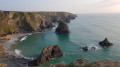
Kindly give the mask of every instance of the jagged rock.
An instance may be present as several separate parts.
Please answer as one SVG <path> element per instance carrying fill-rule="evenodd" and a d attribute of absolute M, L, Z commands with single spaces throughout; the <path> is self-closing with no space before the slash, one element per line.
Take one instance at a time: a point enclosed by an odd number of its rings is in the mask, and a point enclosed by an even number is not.
<path fill-rule="evenodd" d="M 52 46 L 48 46 L 44 48 L 41 54 L 38 58 L 34 60 L 29 62 L 28 65 L 31 66 L 36 66 L 41 65 L 48 61 L 49 61 L 53 58 L 59 57 L 63 56 L 63 51 L 62 53 L 61 49 L 59 45 L 56 45 Z"/>
<path fill-rule="evenodd" d="M 101 61 L 97 61 L 93 62 L 86 66 L 89 67 L 120 67 L 120 62 L 111 60 L 103 60 Z"/>
<path fill-rule="evenodd" d="M 76 67 L 80 65 L 80 66 L 84 66 L 90 64 L 90 61 L 88 59 L 82 58 L 78 58 L 80 59 L 75 60 L 72 64 Z"/>
<path fill-rule="evenodd" d="M 52 64 L 47 67 L 66 67 L 66 64 L 63 62 L 60 63 Z"/>
<path fill-rule="evenodd" d="M 99 61 L 91 62 L 87 59 L 83 58 L 80 58 L 76 60 L 72 63 L 70 64 L 59 63 L 50 65 L 49 67 L 120 67 L 120 62 L 111 60 L 103 60 Z"/>
<path fill-rule="evenodd" d="M 113 45 L 113 44 L 109 42 L 107 38 L 106 37 L 103 41 L 99 42 L 99 45 L 104 46 L 109 46 Z"/>
<path fill-rule="evenodd" d="M 82 47 L 83 50 L 87 51 L 88 50 L 88 46 L 86 46 Z"/>
<path fill-rule="evenodd" d="M 55 32 L 59 34 L 70 33 L 68 25 L 63 21 L 59 21 L 58 26 L 59 27 L 57 27 Z"/>

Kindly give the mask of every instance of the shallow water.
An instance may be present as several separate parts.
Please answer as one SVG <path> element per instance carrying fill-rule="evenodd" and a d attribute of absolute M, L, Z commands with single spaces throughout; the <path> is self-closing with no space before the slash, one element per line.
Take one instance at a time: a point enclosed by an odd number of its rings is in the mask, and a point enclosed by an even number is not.
<path fill-rule="evenodd" d="M 71 23 L 68 23 L 71 33 L 69 34 L 54 34 L 55 28 L 46 31 L 46 32 L 29 35 L 26 38 L 26 40 L 21 41 L 16 44 L 12 46 L 12 50 L 14 51 L 16 49 L 21 50 L 21 54 L 27 57 L 34 57 L 39 56 L 41 52 L 44 47 L 50 45 L 54 45 L 58 44 L 60 45 L 63 52 L 64 52 L 64 56 L 62 57 L 56 58 L 51 61 L 48 62 L 43 65 L 43 67 L 46 67 L 47 65 L 61 62 L 70 63 L 79 58 L 82 57 L 86 58 L 92 61 L 99 60 L 115 60 L 120 61 L 120 26 L 120 14 L 79 14 L 77 18 L 73 20 L 71 20 Z M 102 47 L 97 44 L 104 39 L 107 37 L 109 41 L 113 43 L 114 45 L 110 47 Z M 90 47 L 92 45 L 100 49 L 94 50 L 90 50 L 86 52 L 81 50 L 80 47 L 84 46 L 86 45 Z M 55 25 L 57 25 L 56 23 Z"/>

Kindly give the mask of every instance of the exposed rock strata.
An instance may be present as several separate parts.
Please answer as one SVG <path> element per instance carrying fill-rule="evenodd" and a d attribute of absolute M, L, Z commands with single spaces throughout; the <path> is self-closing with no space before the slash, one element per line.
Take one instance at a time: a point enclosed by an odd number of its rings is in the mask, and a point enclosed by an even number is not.
<path fill-rule="evenodd" d="M 55 45 L 53 46 L 48 46 L 44 48 L 41 54 L 38 58 L 34 60 L 29 62 L 29 64 L 28 62 L 29 66 L 36 66 L 41 65 L 48 61 L 49 61 L 53 58 L 59 57 L 63 56 L 63 51 L 62 53 L 61 49 L 59 45 Z"/>
<path fill-rule="evenodd" d="M 80 58 L 76 60 L 72 63 L 70 64 L 59 63 L 55 64 L 52 64 L 48 67 L 120 67 L 120 62 L 116 61 L 108 60 L 103 60 L 99 61 L 91 62 L 88 60 L 84 58 Z"/>
<path fill-rule="evenodd" d="M 33 32 L 39 32 L 47 30 L 45 29 L 53 28 L 53 26 L 52 22 L 57 22 L 59 20 L 63 20 L 70 21 L 70 19 L 73 19 L 77 16 L 75 15 L 70 13 L 64 12 L 23 12 L 7 11 L 0 11 L 0 36 L 4 36 L 8 34 L 20 33 Z"/>
<path fill-rule="evenodd" d="M 68 25 L 63 21 L 59 21 L 58 24 L 58 26 L 55 31 L 57 34 L 61 34 L 70 33 Z"/>

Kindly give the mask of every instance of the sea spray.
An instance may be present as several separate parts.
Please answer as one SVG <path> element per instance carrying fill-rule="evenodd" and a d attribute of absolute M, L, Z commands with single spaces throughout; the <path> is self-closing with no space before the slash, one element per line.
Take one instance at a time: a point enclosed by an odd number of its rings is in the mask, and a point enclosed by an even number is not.
<path fill-rule="evenodd" d="M 17 49 L 15 49 L 15 52 L 17 55 L 21 55 L 21 51 Z"/>
<path fill-rule="evenodd" d="M 101 49 L 99 45 L 97 44 L 90 44 L 88 47 L 87 45 L 88 49 L 89 50 L 96 50 Z M 82 48 L 86 46 L 83 46 L 78 49 L 83 50 Z"/>
<path fill-rule="evenodd" d="M 27 39 L 27 36 L 24 36 L 20 41 L 22 42 L 23 41 Z"/>
<path fill-rule="evenodd" d="M 96 48 L 94 50 L 96 50 L 101 49 L 98 44 L 92 44 L 89 46 L 88 47 L 89 50 L 93 50 L 93 47 Z"/>
<path fill-rule="evenodd" d="M 26 57 L 21 54 L 22 51 L 18 49 L 15 49 L 15 54 L 16 52 L 17 56 L 22 57 L 29 60 L 34 60 L 36 58 L 30 57 Z"/>

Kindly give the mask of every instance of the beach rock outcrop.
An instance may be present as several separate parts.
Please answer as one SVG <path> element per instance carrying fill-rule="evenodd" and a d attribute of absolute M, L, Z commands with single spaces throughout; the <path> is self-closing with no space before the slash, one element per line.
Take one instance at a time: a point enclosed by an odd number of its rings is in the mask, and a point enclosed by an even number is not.
<path fill-rule="evenodd" d="M 88 46 L 86 46 L 82 47 L 83 50 L 86 51 L 88 50 Z"/>
<path fill-rule="evenodd" d="M 80 66 L 84 66 L 90 64 L 90 61 L 88 59 L 82 58 L 80 58 L 76 60 L 71 64 L 75 65 L 73 66 L 76 67 L 80 65 Z"/>
<path fill-rule="evenodd" d="M 63 56 L 63 51 L 62 53 L 61 49 L 59 45 L 56 45 L 52 46 L 48 46 L 44 48 L 42 52 L 38 58 L 34 60 L 29 62 L 28 65 L 31 66 L 38 66 L 43 64 L 48 61 L 49 61 L 53 58 L 59 57 Z"/>
<path fill-rule="evenodd" d="M 104 46 L 112 46 L 113 44 L 109 42 L 107 38 L 106 37 L 103 41 L 99 42 L 99 45 Z"/>
<path fill-rule="evenodd" d="M 60 63 L 52 64 L 47 67 L 66 67 L 67 65 L 63 62 Z"/>
<path fill-rule="evenodd" d="M 58 27 L 57 27 L 55 32 L 58 34 L 61 34 L 70 33 L 68 25 L 63 21 L 60 20 L 58 23 Z"/>
<path fill-rule="evenodd" d="M 99 61 L 91 62 L 87 59 L 84 58 L 80 58 L 76 60 L 72 63 L 70 64 L 59 63 L 55 64 L 52 64 L 48 67 L 120 67 L 120 62 L 111 60 L 103 60 Z"/>
<path fill-rule="evenodd" d="M 97 61 L 93 62 L 88 65 L 85 66 L 89 67 L 120 67 L 120 62 L 111 60 L 100 60 L 102 61 Z"/>

